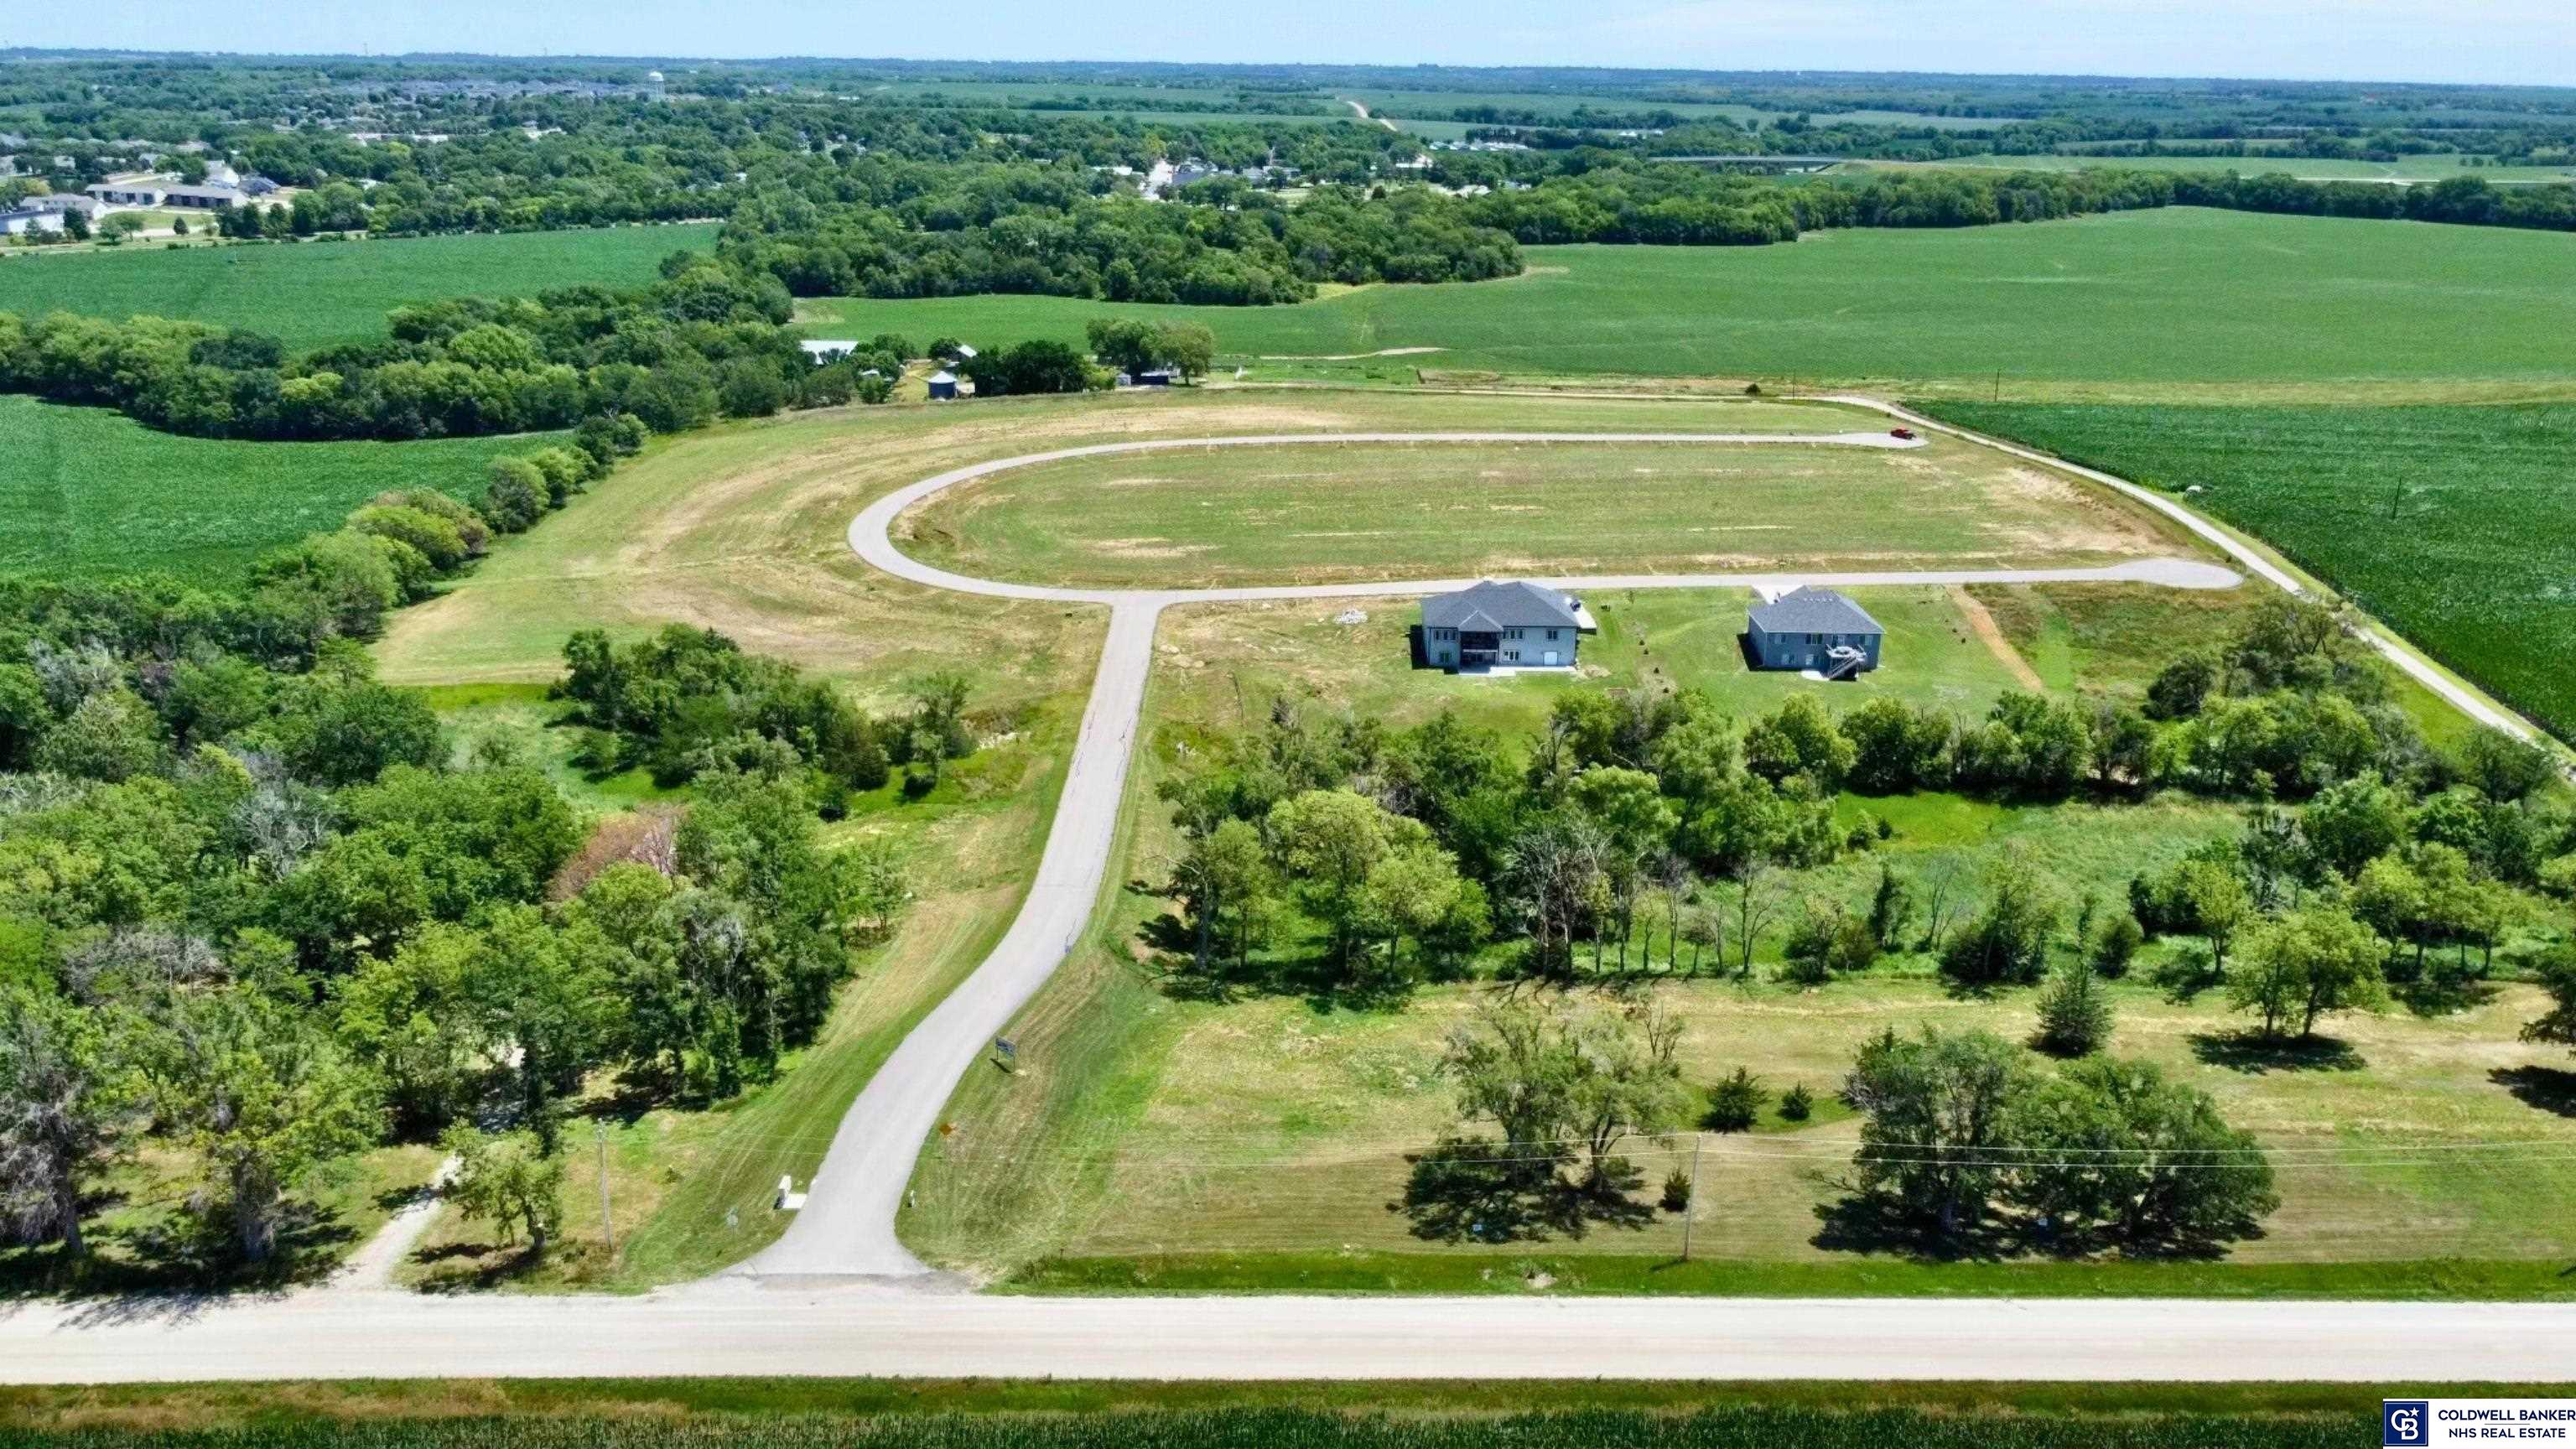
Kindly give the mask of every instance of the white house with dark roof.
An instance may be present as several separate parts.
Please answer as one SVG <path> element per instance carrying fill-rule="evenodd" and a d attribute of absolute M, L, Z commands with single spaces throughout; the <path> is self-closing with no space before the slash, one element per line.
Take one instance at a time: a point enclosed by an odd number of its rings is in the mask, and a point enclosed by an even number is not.
<path fill-rule="evenodd" d="M 1573 669 L 1581 635 L 1597 632 L 1597 624 L 1578 598 L 1530 582 L 1486 580 L 1454 593 L 1427 598 L 1421 606 L 1421 654 L 1426 665 L 1452 671 L 1481 671 L 1495 669 Z"/>
<path fill-rule="evenodd" d="M 1754 606 L 1749 612 L 1746 638 L 1749 651 L 1759 669 L 1813 670 L 1828 678 L 1845 677 L 1879 667 L 1884 628 L 1856 603 L 1837 591 L 1812 586 L 1799 588 Z"/>

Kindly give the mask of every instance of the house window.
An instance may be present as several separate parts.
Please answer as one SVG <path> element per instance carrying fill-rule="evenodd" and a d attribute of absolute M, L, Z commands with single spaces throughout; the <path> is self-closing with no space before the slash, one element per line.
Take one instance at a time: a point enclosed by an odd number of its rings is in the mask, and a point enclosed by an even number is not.
<path fill-rule="evenodd" d="M 1559 630 L 1555 628 L 1548 628 L 1545 633 L 1546 640 L 1553 643 L 1559 639 Z"/>

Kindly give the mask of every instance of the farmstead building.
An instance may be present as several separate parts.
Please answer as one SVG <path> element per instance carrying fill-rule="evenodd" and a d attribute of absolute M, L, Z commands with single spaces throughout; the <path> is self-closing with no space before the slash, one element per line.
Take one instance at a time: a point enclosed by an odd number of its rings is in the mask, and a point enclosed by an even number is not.
<path fill-rule="evenodd" d="M 1598 631 L 1596 623 L 1578 598 L 1525 581 L 1487 581 L 1461 591 L 1426 599 L 1421 607 L 1422 658 L 1427 665 L 1455 672 L 1531 668 L 1574 668 L 1580 636 Z"/>

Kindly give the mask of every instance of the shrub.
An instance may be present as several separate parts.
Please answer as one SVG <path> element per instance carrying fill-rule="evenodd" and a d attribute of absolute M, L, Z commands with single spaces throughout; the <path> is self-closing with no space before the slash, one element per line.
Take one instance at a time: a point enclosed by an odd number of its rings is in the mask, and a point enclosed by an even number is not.
<path fill-rule="evenodd" d="M 416 508 L 375 504 L 357 510 L 349 519 L 349 527 L 359 532 L 389 538 L 417 550 L 440 574 L 451 572 L 463 565 L 471 555 L 455 524 Z"/>
<path fill-rule="evenodd" d="M 2063 1057 L 2085 1056 L 2101 1049 L 2111 1034 L 2114 1013 L 2097 976 L 2088 962 L 2070 961 L 2057 970 L 2037 1000 L 2039 1026 L 2033 1041 L 2039 1049 Z"/>
<path fill-rule="evenodd" d="M 1779 1115 L 1784 1121 L 1797 1122 L 1807 1121 L 1812 1114 L 1813 1104 L 1812 1094 L 1802 1084 L 1796 1084 L 1781 1095 L 1778 1108 Z"/>
<path fill-rule="evenodd" d="M 2106 978 L 2116 979 L 2125 975 L 2144 939 L 2143 929 L 2133 915 L 2123 912 L 2104 921 L 2096 930 L 2087 946 L 2087 963 L 2093 971 Z"/>
<path fill-rule="evenodd" d="M 494 458 L 487 466 L 487 485 L 483 513 L 494 528 L 504 533 L 518 533 L 531 526 L 549 505 L 548 481 L 528 459 L 512 457 Z"/>
<path fill-rule="evenodd" d="M 559 508 L 599 473 L 600 467 L 592 456 L 578 449 L 548 448 L 527 456 L 524 460 L 538 475 L 549 508 Z"/>
<path fill-rule="evenodd" d="M 1660 1199 L 1660 1208 L 1669 1213 L 1681 1213 L 1687 1211 L 1690 1204 L 1691 1184 L 1690 1174 L 1687 1168 L 1677 1167 L 1668 1174 L 1664 1182 Z"/>
<path fill-rule="evenodd" d="M 2032 863 L 2010 854 L 1987 873 L 1988 898 L 1984 909 L 1944 945 L 1941 970 L 1964 985 L 2025 984 L 2037 981 L 2044 970 L 2048 939 L 2056 928 L 2060 912 L 2056 899 L 2040 883 Z"/>
<path fill-rule="evenodd" d="M 640 451 L 649 435 L 649 430 L 641 420 L 629 414 L 595 414 L 582 420 L 576 429 L 575 445 L 595 459 L 602 469 L 618 460 Z"/>
<path fill-rule="evenodd" d="M 380 494 L 373 500 L 376 505 L 411 508 L 442 520 L 454 527 L 469 557 L 481 555 L 488 543 L 489 529 L 487 522 L 470 506 L 436 489 L 411 489 Z"/>
<path fill-rule="evenodd" d="M 1823 984 L 1836 974 L 1866 970 L 1875 963 L 1881 947 L 1868 922 L 1851 915 L 1839 902 L 1811 898 L 1801 919 L 1793 926 L 1786 948 L 1784 979 L 1804 984 Z"/>
<path fill-rule="evenodd" d="M 1723 1079 L 1709 1090 L 1710 1106 L 1702 1121 L 1707 1130 L 1719 1132 L 1742 1132 L 1750 1129 L 1757 1121 L 1765 1100 L 1761 1079 L 1740 1064 L 1729 1077 Z"/>

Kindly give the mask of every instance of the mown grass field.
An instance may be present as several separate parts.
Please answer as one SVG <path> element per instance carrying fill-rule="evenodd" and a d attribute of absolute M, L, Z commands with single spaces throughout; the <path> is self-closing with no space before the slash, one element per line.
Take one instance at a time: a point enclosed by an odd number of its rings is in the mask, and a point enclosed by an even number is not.
<path fill-rule="evenodd" d="M 1528 247 L 1525 276 L 1477 284 L 1369 287 L 1299 305 L 1267 308 L 1150 307 L 1012 295 L 910 301 L 823 298 L 806 304 L 811 330 L 829 335 L 952 334 L 986 346 L 1038 335 L 1079 343 L 1086 319 L 1106 315 L 1184 318 L 1211 326 L 1228 369 L 1241 361 L 1251 380 L 1320 375 L 1411 381 L 1416 373 L 1745 378 L 1873 386 L 1931 394 L 2153 401 L 2337 401 L 2372 395 L 2438 402 L 2457 396 L 2567 396 L 2573 389 L 2563 337 L 2576 332 L 2576 293 L 2563 285 L 2576 241 L 2549 233 L 2179 209 L 1948 231 L 1866 230 L 1815 234 L 1793 245 L 1737 248 Z M 1328 359 L 1396 348 L 1438 349 L 1409 355 Z"/>
<path fill-rule="evenodd" d="M 716 626 L 751 646 L 854 680 L 874 697 L 892 698 L 901 679 L 957 652 L 971 654 L 1004 701 L 1044 692 L 1069 659 L 1087 671 L 1095 649 L 1089 613 L 944 594 L 889 580 L 861 566 L 846 547 L 849 518 L 880 493 L 964 463 L 1063 445 L 1119 439 L 1333 431 L 1448 430 L 1728 431 L 1750 415 L 1741 401 L 1544 399 L 1361 392 L 1260 393 L 1186 390 L 1096 398 L 1016 399 L 965 406 L 852 408 L 722 427 L 662 442 L 565 512 L 495 552 L 465 589 L 396 616 L 379 656 L 387 679 L 409 683 L 552 679 L 564 640 L 580 627 L 631 635 L 673 619 Z"/>
<path fill-rule="evenodd" d="M 2576 635 L 2576 494 L 2576 406 L 2418 407 L 2061 407 L 1947 401 L 1930 410 L 1963 425 L 2021 441 L 2171 491 L 2198 485 L 2193 504 L 2259 536 L 2449 665 L 2565 737 L 2576 736 L 2576 685 L 2559 647 Z"/>
<path fill-rule="evenodd" d="M 146 313 L 274 334 L 296 350 L 383 335 L 385 312 L 404 303 L 464 295 L 518 296 L 575 284 L 639 285 L 654 278 L 658 264 L 672 252 L 711 247 L 716 224 L 699 224 L 330 242 L 165 249 L 138 244 L 111 251 L 0 256 L 0 309 L 31 315 L 57 310 L 117 318 Z"/>
<path fill-rule="evenodd" d="M 979 962 L 1010 921 L 1034 864 L 1101 636 L 1099 610 L 964 598 L 889 580 L 858 565 L 843 538 L 849 517 L 878 494 L 958 463 L 1020 448 L 1112 436 L 1384 428 L 1500 427 L 1565 413 L 1568 427 L 1729 427 L 1742 405 L 1653 401 L 1616 405 L 1350 394 L 1265 398 L 1199 393 L 1097 400 L 1032 400 L 972 409 L 856 408 L 725 427 L 666 441 L 532 532 L 502 543 L 474 574 L 436 601 L 399 613 L 377 653 L 385 678 L 426 688 L 467 747 L 489 737 L 553 768 L 582 803 L 605 814 L 655 798 L 640 778 L 579 779 L 543 694 L 571 630 L 601 626 L 624 638 L 673 621 L 719 628 L 744 644 L 840 679 L 874 709 L 900 708 L 904 682 L 937 667 L 963 668 L 975 682 L 969 708 L 989 744 L 924 801 L 864 798 L 835 838 L 886 832 L 911 858 L 920 896 L 895 938 L 869 953 L 822 1036 L 777 1081 L 710 1111 L 599 1100 L 619 1252 L 603 1250 L 591 1129 L 579 1125 L 561 1249 L 538 1271 L 524 1271 L 479 1228 L 442 1218 L 403 1279 L 443 1287 L 632 1289 L 710 1274 L 763 1247 L 783 1225 L 768 1203 L 779 1175 L 809 1178 L 854 1094 L 911 1025 Z"/>
<path fill-rule="evenodd" d="M 1976 446 L 1938 438 L 1909 451 L 1827 445 L 1616 443 L 1306 445 L 1114 455 L 1016 469 L 938 497 L 906 516 L 904 542 L 918 557 L 970 575 L 1055 584 L 1160 587 L 1458 577 L 1740 571 L 1793 566 L 1870 569 L 2094 565 L 2134 556 L 2193 552 L 2163 521 L 2114 497 Z M 1744 427 L 1768 432 L 1771 414 L 1869 430 L 1873 414 L 1748 405 Z"/>
<path fill-rule="evenodd" d="M 2434 1297 L 2474 1282 L 2511 1297 L 2551 1293 L 2576 1231 L 2529 1206 L 2523 1183 L 2545 1194 L 2576 1188 L 2576 1079 L 2559 1054 L 2514 1040 L 2540 996 L 2515 985 L 2449 1013 L 2339 1019 L 2332 1050 L 2277 1060 L 2235 1050 L 2237 1021 L 2215 995 L 2173 999 L 2149 979 L 2177 944 L 2156 944 L 2119 987 L 2117 1053 L 2150 1058 L 2214 1094 L 2228 1115 L 2278 1151 L 2283 1209 L 2219 1264 L 2129 1265 L 2088 1285 L 2079 1266 L 1914 1263 L 1831 1240 L 1823 1219 L 1858 1126 L 1837 1112 L 1710 1143 L 1693 1250 L 1716 1264 L 1689 1278 L 1664 1277 L 1683 1230 L 1670 1212 L 1572 1237 L 1498 1244 L 1424 1242 L 1397 1210 L 1408 1159 L 1453 1120 L 1437 1065 L 1445 1032 L 1470 1018 L 1487 985 L 1434 986 L 1391 1010 L 1311 994 L 1291 943 L 1270 970 L 1215 995 L 1156 955 L 1143 936 L 1168 903 L 1131 886 L 1013 1029 L 1019 1071 L 970 1075 L 950 1109 L 959 1132 L 930 1146 L 902 1229 L 917 1251 L 1034 1291 L 1482 1291 L 2384 1293 L 2398 1280 Z M 1451 678 L 1408 669 L 1401 604 L 1344 625 L 1329 602 L 1192 608 L 1166 615 L 1118 880 L 1153 883 L 1168 875 L 1176 844 L 1151 788 L 1211 734 L 1257 727 L 1280 697 L 1314 719 L 1371 718 L 1395 729 L 1446 707 L 1507 733 L 1533 730 L 1562 691 L 1667 680 L 1706 688 L 1740 717 L 1815 688 L 1838 710 L 1880 691 L 1973 715 L 2033 674 L 2052 692 L 2135 698 L 2164 657 L 2230 634 L 2260 595 L 2054 585 L 1974 589 L 1996 633 L 1981 631 L 1956 591 L 1934 588 L 1855 591 L 1890 630 L 1887 668 L 1850 687 L 1745 672 L 1733 643 L 1746 599 L 1730 591 L 1595 596 L 1603 633 L 1584 647 L 1599 680 Z M 1949 874 L 1963 888 L 2013 848 L 2039 863 L 2069 900 L 2089 890 L 2116 901 L 2130 876 L 2240 827 L 2234 808 L 2173 795 L 2135 804 L 2022 806 L 1938 794 L 1844 801 L 1844 819 L 1884 818 L 1894 834 L 1874 851 L 1790 878 L 1782 899 L 1821 894 L 1860 908 L 1883 860 L 1921 886 Z M 1814 992 L 1772 980 L 1781 923 L 1771 925 L 1748 978 L 1671 980 L 1663 955 L 1619 986 L 1660 991 L 1688 1024 L 1681 1053 L 1696 1084 L 1746 1065 L 1776 1094 L 1794 1084 L 1828 1097 L 1861 1040 L 1890 1025 L 1984 1026 L 2018 1039 L 2033 1029 L 2030 993 L 1964 998 L 1945 990 L 1919 955 Z M 1684 1159 L 1685 1140 L 1629 1144 L 1650 1185 Z"/>
<path fill-rule="evenodd" d="M 484 492 L 488 459 L 540 449 L 562 438 L 554 434 L 401 442 L 266 443 L 192 438 L 153 431 L 109 409 L 51 405 L 25 396 L 0 396 L 0 572 L 88 577 L 157 569 L 206 581 L 230 579 L 261 551 L 306 534 L 336 528 L 350 511 L 383 490 L 431 487 L 470 500 Z"/>

